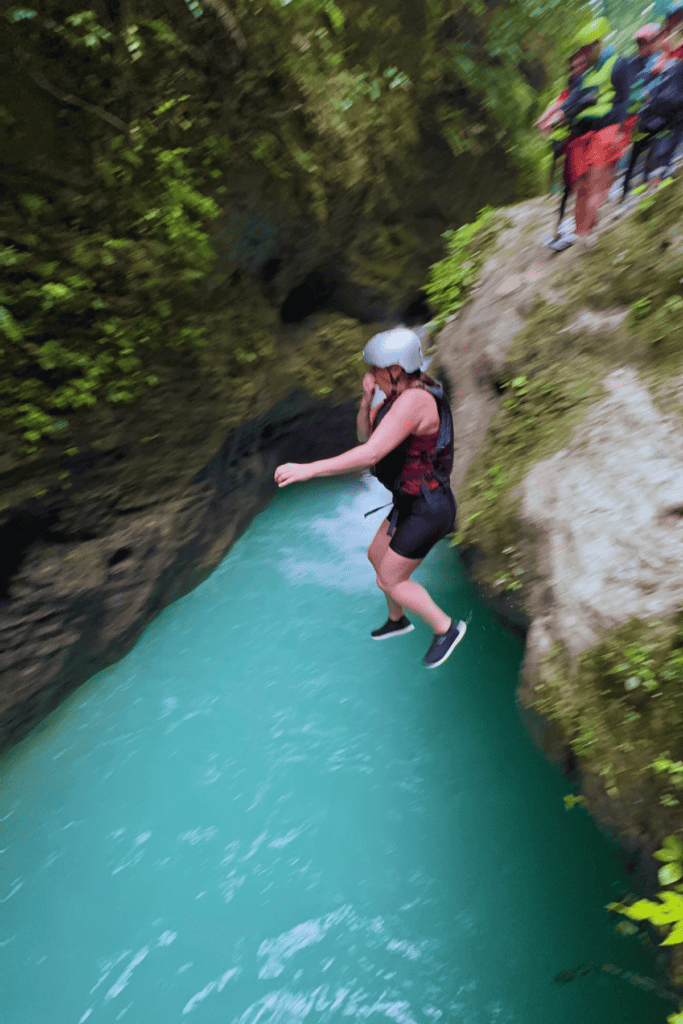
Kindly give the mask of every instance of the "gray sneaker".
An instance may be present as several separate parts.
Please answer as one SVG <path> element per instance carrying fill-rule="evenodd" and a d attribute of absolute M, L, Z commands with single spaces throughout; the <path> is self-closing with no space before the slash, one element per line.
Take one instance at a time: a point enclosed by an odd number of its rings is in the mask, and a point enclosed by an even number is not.
<path fill-rule="evenodd" d="M 436 635 L 432 644 L 423 661 L 428 668 L 435 668 L 441 665 L 449 656 L 464 636 L 466 631 L 467 625 L 465 621 L 460 620 L 457 625 L 453 622 L 446 634 L 440 635 Z"/>
<path fill-rule="evenodd" d="M 372 638 L 376 640 L 382 640 L 390 637 L 404 635 L 415 629 L 405 615 L 399 620 L 395 621 L 389 618 L 385 624 L 371 633 Z"/>
<path fill-rule="evenodd" d="M 553 239 L 545 243 L 547 247 L 556 252 L 561 252 L 572 246 L 574 244 L 575 236 L 573 235 L 564 235 L 559 238 Z"/>

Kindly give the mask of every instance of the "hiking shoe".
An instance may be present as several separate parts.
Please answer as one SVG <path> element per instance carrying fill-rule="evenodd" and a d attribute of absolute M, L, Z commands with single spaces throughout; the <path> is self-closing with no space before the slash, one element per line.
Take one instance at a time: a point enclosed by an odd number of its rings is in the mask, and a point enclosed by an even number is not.
<path fill-rule="evenodd" d="M 376 640 L 382 640 L 387 638 L 406 634 L 415 629 L 405 615 L 400 620 L 396 621 L 390 619 L 381 627 L 371 632 L 372 638 Z"/>
<path fill-rule="evenodd" d="M 552 239 L 545 243 L 546 246 L 556 252 L 562 252 L 573 245 L 575 236 L 573 235 L 565 235 L 555 239 Z"/>
<path fill-rule="evenodd" d="M 436 635 L 432 644 L 423 661 L 428 668 L 435 668 L 441 665 L 450 655 L 465 634 L 467 626 L 461 619 L 457 625 L 453 623 L 447 633 L 442 635 Z"/>

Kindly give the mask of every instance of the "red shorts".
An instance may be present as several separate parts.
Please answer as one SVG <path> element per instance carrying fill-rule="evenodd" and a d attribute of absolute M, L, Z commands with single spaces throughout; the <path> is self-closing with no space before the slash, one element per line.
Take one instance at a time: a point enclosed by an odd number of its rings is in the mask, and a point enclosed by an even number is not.
<path fill-rule="evenodd" d="M 564 184 L 573 188 L 577 181 L 593 166 L 606 166 L 618 161 L 628 149 L 633 129 L 630 118 L 629 122 L 610 126 L 569 139 L 564 149 Z"/>

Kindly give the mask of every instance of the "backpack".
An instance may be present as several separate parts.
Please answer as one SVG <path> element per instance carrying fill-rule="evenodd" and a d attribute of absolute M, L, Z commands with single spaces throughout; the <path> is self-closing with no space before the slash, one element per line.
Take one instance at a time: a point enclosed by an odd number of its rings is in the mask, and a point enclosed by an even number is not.
<path fill-rule="evenodd" d="M 683 124 L 683 61 L 677 60 L 667 67 L 657 76 L 657 80 L 650 92 L 649 97 L 641 113 L 639 125 L 639 130 L 648 133 L 658 133 L 664 130 L 673 130 Z"/>
<path fill-rule="evenodd" d="M 442 486 L 450 487 L 450 479 L 453 463 L 454 436 L 452 414 L 441 385 L 431 386 L 422 383 L 421 388 L 432 394 L 438 404 L 440 424 L 435 453 L 432 459 L 434 475 Z M 390 452 L 372 469 L 372 473 L 394 494 L 399 493 L 402 481 L 401 473 L 405 459 L 404 442 L 391 452 Z M 375 427 L 378 425 L 383 415 L 392 406 L 388 405 L 375 417 Z M 422 491 L 428 502 L 430 493 L 423 481 Z"/>

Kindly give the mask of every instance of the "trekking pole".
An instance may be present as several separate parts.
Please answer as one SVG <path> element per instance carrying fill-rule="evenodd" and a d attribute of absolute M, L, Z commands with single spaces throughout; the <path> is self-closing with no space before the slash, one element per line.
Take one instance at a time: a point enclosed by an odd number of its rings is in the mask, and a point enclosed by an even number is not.
<path fill-rule="evenodd" d="M 549 194 L 552 195 L 553 191 L 554 182 L 557 159 L 557 152 L 553 146 L 553 154 L 551 167 L 550 176 L 548 187 Z"/>
<path fill-rule="evenodd" d="M 563 194 L 559 210 L 558 226 L 557 231 L 559 235 L 560 226 L 564 217 L 565 210 L 568 199 L 571 192 L 571 186 L 567 185 L 566 184 Z"/>
<path fill-rule="evenodd" d="M 630 189 L 630 182 L 638 159 L 642 152 L 650 146 L 653 140 L 655 134 L 649 134 L 635 141 L 632 145 L 630 160 L 624 179 L 621 202 L 623 202 Z M 645 172 L 645 180 L 647 180 L 647 169 Z"/>

